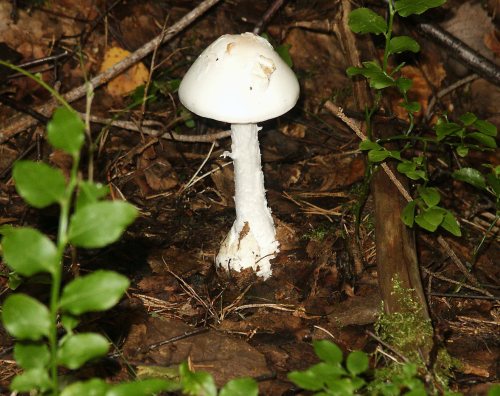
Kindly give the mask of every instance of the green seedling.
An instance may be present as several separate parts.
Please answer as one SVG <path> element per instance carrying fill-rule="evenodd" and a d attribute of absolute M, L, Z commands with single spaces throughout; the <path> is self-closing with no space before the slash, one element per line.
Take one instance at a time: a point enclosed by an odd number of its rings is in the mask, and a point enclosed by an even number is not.
<path fill-rule="evenodd" d="M 497 146 L 494 138 L 497 134 L 497 128 L 489 122 L 480 120 L 472 113 L 467 113 L 458 118 L 459 123 L 450 122 L 446 116 L 440 118 L 435 128 L 436 137 L 411 136 L 414 126 L 414 113 L 420 111 L 420 103 L 408 101 L 407 92 L 412 88 L 413 82 L 409 79 L 397 76 L 404 63 L 397 65 L 391 73 L 387 69 L 389 57 L 405 51 L 417 53 L 420 49 L 419 44 L 413 38 L 405 36 L 392 37 L 392 24 L 395 16 L 406 17 L 413 14 L 420 14 L 434 7 L 444 4 L 446 0 L 423 0 L 416 2 L 409 0 L 394 1 L 390 0 L 389 5 L 389 15 L 388 22 L 376 13 L 366 8 L 359 8 L 349 14 L 349 26 L 353 32 L 363 34 L 369 33 L 385 36 L 385 48 L 382 65 L 372 61 L 364 62 L 362 67 L 351 67 L 346 70 L 348 75 L 362 75 L 368 79 L 371 87 L 378 90 L 374 106 L 366 109 L 367 140 L 360 143 L 360 149 L 366 151 L 368 161 L 365 177 L 365 182 L 356 212 L 356 230 L 359 226 L 360 209 L 368 193 L 368 184 L 382 161 L 390 160 L 398 162 L 397 169 L 410 179 L 421 183 L 417 190 L 416 198 L 407 205 L 401 216 L 403 223 L 411 228 L 415 224 L 428 231 L 434 232 L 440 227 L 457 236 L 461 236 L 460 226 L 451 212 L 437 204 L 442 200 L 437 189 L 428 186 L 429 178 L 428 174 L 427 151 L 428 144 L 443 144 L 456 151 L 460 157 L 465 157 L 471 149 L 486 151 L 494 151 Z M 371 118 L 377 108 L 383 89 L 393 87 L 399 90 L 404 99 L 399 105 L 407 111 L 410 122 L 405 134 L 372 141 L 371 136 Z M 413 148 L 414 141 L 422 145 L 422 154 L 409 160 L 403 156 L 404 152 Z M 401 139 L 407 143 L 401 150 L 389 150 L 384 147 L 384 143 Z M 490 176 L 494 185 L 496 179 Z M 479 183 L 477 187 L 481 188 L 483 184 Z M 453 176 L 460 177 L 460 173 Z M 474 180 L 469 178 L 468 183 Z"/>

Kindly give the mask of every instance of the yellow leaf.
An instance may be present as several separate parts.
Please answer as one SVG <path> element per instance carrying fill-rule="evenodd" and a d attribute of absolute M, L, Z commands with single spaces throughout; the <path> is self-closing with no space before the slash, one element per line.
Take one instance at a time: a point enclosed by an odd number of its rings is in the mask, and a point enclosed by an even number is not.
<path fill-rule="evenodd" d="M 134 90 L 139 86 L 144 85 L 146 82 L 149 74 L 148 70 L 143 63 L 138 63 L 133 66 L 108 82 L 107 87 L 109 94 L 115 97 L 121 96 Z M 112 47 L 106 52 L 99 72 L 101 73 L 110 68 L 131 54 L 130 52 L 119 47 Z"/>

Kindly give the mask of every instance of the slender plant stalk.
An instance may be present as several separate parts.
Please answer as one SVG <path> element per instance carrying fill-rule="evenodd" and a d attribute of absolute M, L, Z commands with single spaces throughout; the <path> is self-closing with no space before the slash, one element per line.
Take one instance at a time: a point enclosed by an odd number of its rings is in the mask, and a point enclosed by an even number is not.
<path fill-rule="evenodd" d="M 63 258 L 64 250 L 68 242 L 68 230 L 70 210 L 73 196 L 77 183 L 77 175 L 79 163 L 79 156 L 74 156 L 74 159 L 69 182 L 65 192 L 64 198 L 61 204 L 61 209 L 59 221 L 59 227 L 57 241 L 57 245 L 59 261 L 59 265 L 52 275 L 53 279 L 51 290 L 50 306 L 51 324 L 49 339 L 51 354 L 50 370 L 52 385 L 52 394 L 56 396 L 58 392 L 57 349 L 57 322 L 61 284 L 62 278 Z"/>

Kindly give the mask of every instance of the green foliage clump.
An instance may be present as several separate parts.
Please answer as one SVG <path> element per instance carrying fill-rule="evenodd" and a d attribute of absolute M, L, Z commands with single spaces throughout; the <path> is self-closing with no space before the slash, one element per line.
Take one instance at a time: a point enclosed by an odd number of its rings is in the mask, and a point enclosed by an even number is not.
<path fill-rule="evenodd" d="M 83 180 L 78 171 L 82 148 L 87 137 L 91 146 L 93 145 L 88 127 L 63 98 L 40 79 L 14 66 L 0 61 L 4 65 L 20 71 L 44 86 L 64 104 L 55 111 L 47 126 L 47 140 L 55 148 L 63 151 L 72 157 L 72 166 L 69 178 L 64 177 L 62 171 L 42 162 L 18 161 L 13 168 L 13 177 L 18 194 L 30 205 L 39 209 L 58 204 L 60 212 L 58 233 L 55 242 L 34 228 L 5 226 L 0 227 L 3 258 L 9 268 L 21 277 L 28 278 L 41 274 L 50 285 L 50 296 L 48 305 L 26 294 L 16 293 L 7 297 L 3 303 L 1 317 L 4 327 L 11 336 L 17 339 L 14 349 L 14 358 L 23 372 L 15 376 L 9 386 L 13 392 L 29 392 L 33 394 L 73 396 L 78 395 L 134 396 L 147 395 L 163 390 L 178 390 L 181 384 L 160 379 L 126 383 L 114 386 L 100 379 L 79 382 L 63 387 L 59 380 L 58 366 L 75 370 L 107 354 L 109 347 L 108 340 L 101 334 L 76 331 L 80 315 L 90 312 L 105 311 L 114 306 L 125 293 L 130 281 L 124 276 L 115 272 L 102 270 L 74 279 L 62 288 L 64 252 L 68 244 L 84 248 L 100 248 L 117 241 L 137 215 L 137 209 L 127 202 L 102 200 L 108 193 L 108 188 L 91 180 Z M 58 337 L 58 325 L 66 332 L 62 337 Z M 92 99 L 92 90 L 89 86 L 87 98 Z"/>
<path fill-rule="evenodd" d="M 317 242 L 321 242 L 327 237 L 330 235 L 334 235 L 337 232 L 334 225 L 330 224 L 325 224 L 327 225 L 320 225 L 319 227 L 315 228 L 311 228 L 309 233 L 304 234 L 301 238 L 306 239 L 312 240 Z"/>
<path fill-rule="evenodd" d="M 288 378 L 302 389 L 315 392 L 312 396 L 350 396 L 354 395 L 391 396 L 398 396 L 402 395 L 411 396 L 460 396 L 460 394 L 450 391 L 438 384 L 432 382 L 437 379 L 427 372 L 422 370 L 417 364 L 409 362 L 397 364 L 398 370 L 393 370 L 391 378 L 386 378 L 378 375 L 381 369 L 369 369 L 369 359 L 366 353 L 359 351 L 351 352 L 344 361 L 343 353 L 336 345 L 329 341 L 313 341 L 314 349 L 321 362 L 304 371 L 289 373 Z M 488 391 L 488 396 L 500 396 L 500 386 L 494 386 Z"/>
<path fill-rule="evenodd" d="M 422 376 L 433 379 L 428 386 L 432 389 L 433 394 L 437 394 L 436 386 L 446 390 L 451 376 L 451 369 L 457 366 L 457 362 L 448 354 L 444 347 L 433 345 L 433 329 L 430 319 L 424 319 L 421 314 L 422 308 L 420 304 L 412 298 L 412 289 L 403 289 L 401 281 L 396 277 L 393 281 L 394 286 L 392 294 L 398 295 L 397 303 L 398 311 L 388 315 L 382 310 L 375 325 L 375 329 L 379 337 L 392 348 L 403 356 L 417 368 Z M 375 382 L 384 382 L 405 374 L 405 365 L 394 363 L 378 369 L 374 372 Z M 438 348 L 436 362 L 429 362 L 427 357 L 424 362 L 424 354 L 434 348 Z"/>
<path fill-rule="evenodd" d="M 445 115 L 440 118 L 435 127 L 435 137 L 419 136 L 410 135 L 414 128 L 414 113 L 420 111 L 421 105 L 417 102 L 409 102 L 408 93 L 413 86 L 413 80 L 398 76 L 398 71 L 404 66 L 404 62 L 396 66 L 392 71 L 388 71 L 388 61 L 390 56 L 406 51 L 417 53 L 420 49 L 418 42 L 409 36 L 392 37 L 392 28 L 395 15 L 406 17 L 413 14 L 420 14 L 432 8 L 444 4 L 447 0 L 423 0 L 416 2 L 409 0 L 394 1 L 390 0 L 389 5 L 388 21 L 369 9 L 365 8 L 356 9 L 349 14 L 349 26 L 353 32 L 363 34 L 368 33 L 385 36 L 385 48 L 382 65 L 374 61 L 363 62 L 362 67 L 348 67 L 347 74 L 352 76 L 362 75 L 368 79 L 370 86 L 378 92 L 372 109 L 366 108 L 366 121 L 367 139 L 361 142 L 359 148 L 367 152 L 368 164 L 365 176 L 365 186 L 358 205 L 362 205 L 367 195 L 367 186 L 373 175 L 380 167 L 381 162 L 390 159 L 398 162 L 397 170 L 411 179 L 420 182 L 421 186 L 417 188 L 417 197 L 409 202 L 401 216 L 403 223 L 411 228 L 415 223 L 427 231 L 434 232 L 440 227 L 458 237 L 462 234 L 458 223 L 450 211 L 438 205 L 441 200 L 438 190 L 428 186 L 429 180 L 427 157 L 428 144 L 448 146 L 461 157 L 466 157 L 470 149 L 485 151 L 492 151 L 496 149 L 497 128 L 491 123 L 479 119 L 472 113 L 465 113 L 457 119 L 461 123 L 450 122 Z M 404 99 L 398 106 L 403 107 L 407 112 L 410 122 L 404 135 L 386 137 L 375 141 L 371 135 L 371 118 L 377 108 L 383 90 L 390 87 L 398 89 Z M 481 189 L 487 189 L 480 173 L 474 169 L 455 172 L 452 177 L 470 183 Z M 422 145 L 422 155 L 409 159 L 402 155 L 413 147 L 416 143 Z M 497 173 L 488 177 L 489 189 L 500 193 L 500 184 Z M 394 141 L 405 141 L 405 146 L 400 150 L 389 150 L 383 144 Z M 358 218 L 356 222 L 356 230 L 359 224 Z M 358 208 L 357 217 L 361 214 Z"/>
<path fill-rule="evenodd" d="M 393 290 L 391 294 L 398 295 L 397 304 L 398 311 L 388 315 L 382 310 L 375 325 L 375 329 L 380 338 L 404 354 L 411 353 L 419 348 L 427 348 L 432 346 L 433 329 L 430 319 L 423 319 L 421 312 L 422 308 L 419 302 L 415 301 L 412 297 L 412 290 L 403 288 L 402 283 L 397 276 L 393 281 Z"/>

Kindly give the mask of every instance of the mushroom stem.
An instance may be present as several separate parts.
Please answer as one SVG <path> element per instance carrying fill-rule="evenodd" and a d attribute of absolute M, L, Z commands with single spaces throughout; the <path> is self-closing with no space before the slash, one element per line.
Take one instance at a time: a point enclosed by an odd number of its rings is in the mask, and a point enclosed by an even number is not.
<path fill-rule="evenodd" d="M 264 185 L 264 177 L 261 167 L 261 158 L 257 132 L 262 129 L 255 124 L 231 124 L 232 153 L 225 152 L 224 155 L 230 156 L 234 161 L 236 219 L 229 233 L 223 243 L 216 259 L 217 264 L 224 268 L 238 271 L 250 267 L 257 271 L 257 275 L 262 276 L 266 279 L 272 274 L 270 261 L 279 250 L 279 244 L 276 240 L 276 233 L 272 216 L 266 200 Z"/>

